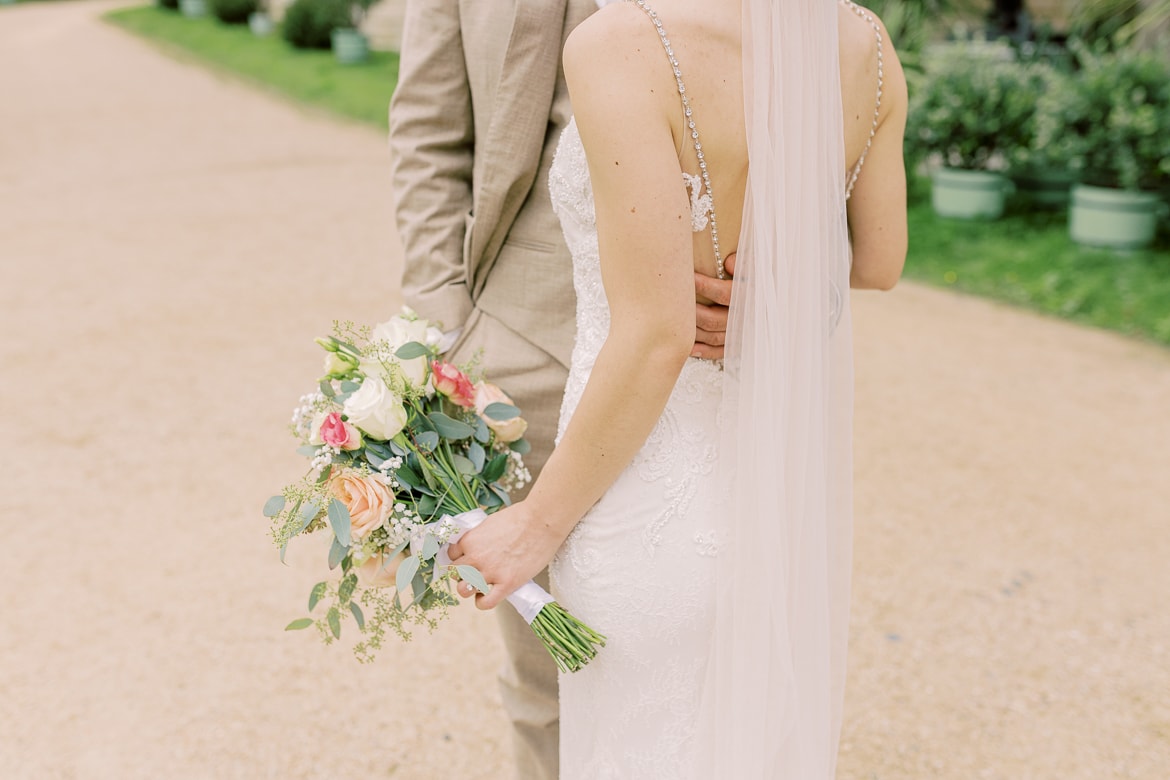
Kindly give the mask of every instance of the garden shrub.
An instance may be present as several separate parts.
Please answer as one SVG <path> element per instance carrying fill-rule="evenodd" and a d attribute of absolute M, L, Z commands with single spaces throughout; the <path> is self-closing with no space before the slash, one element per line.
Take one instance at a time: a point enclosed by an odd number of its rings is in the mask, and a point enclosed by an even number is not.
<path fill-rule="evenodd" d="M 344 0 L 294 0 L 285 13 L 282 30 L 283 37 L 294 46 L 300 48 L 330 48 L 332 29 L 350 26 L 349 3 Z"/>
<path fill-rule="evenodd" d="M 250 15 L 259 9 L 257 0 L 210 0 L 210 8 L 213 14 L 221 21 L 228 24 L 242 24 L 247 22 Z"/>

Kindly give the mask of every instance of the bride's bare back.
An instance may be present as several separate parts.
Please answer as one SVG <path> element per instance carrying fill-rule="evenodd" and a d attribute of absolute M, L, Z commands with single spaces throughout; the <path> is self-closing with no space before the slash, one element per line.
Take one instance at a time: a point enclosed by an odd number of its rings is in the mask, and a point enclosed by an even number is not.
<path fill-rule="evenodd" d="M 652 5 L 663 24 L 686 89 L 692 116 L 684 116 L 677 80 L 655 25 L 637 3 L 618 3 L 595 14 L 573 33 L 566 48 L 565 63 L 579 125 L 590 125 L 591 94 L 604 103 L 604 116 L 597 119 L 624 125 L 627 121 L 615 108 L 630 101 L 642 104 L 642 118 L 628 121 L 655 121 L 668 128 L 677 160 L 685 173 L 701 173 L 688 122 L 694 120 L 710 176 L 722 256 L 734 253 L 738 240 L 747 180 L 747 152 L 743 112 L 740 3 L 714 4 L 706 0 L 657 0 Z M 866 10 L 844 2 L 839 5 L 840 60 L 844 125 L 842 131 L 847 171 L 853 171 L 864 153 L 864 171 L 853 186 L 849 215 L 854 252 L 853 286 L 889 289 L 899 277 L 906 248 L 905 193 L 902 140 L 906 108 L 905 80 L 882 23 Z M 709 229 L 691 235 L 695 271 L 715 275 L 716 260 Z M 875 131 L 874 122 L 878 96 L 878 36 L 882 39 L 882 90 Z M 625 153 L 637 155 L 639 143 L 631 133 Z M 612 73 L 606 64 L 622 63 Z M 583 133 L 588 151 L 590 146 L 587 128 Z"/>

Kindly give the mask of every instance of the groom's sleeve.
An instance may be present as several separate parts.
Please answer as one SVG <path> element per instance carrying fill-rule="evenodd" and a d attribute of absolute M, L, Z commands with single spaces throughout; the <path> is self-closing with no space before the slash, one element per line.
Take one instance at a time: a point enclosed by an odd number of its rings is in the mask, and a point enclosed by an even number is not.
<path fill-rule="evenodd" d="M 402 39 L 399 81 L 390 104 L 389 121 L 393 187 L 396 206 L 396 220 L 404 248 L 403 292 L 406 302 L 426 318 L 441 321 L 448 330 L 461 326 L 473 310 L 463 249 L 472 200 L 474 132 L 471 95 L 464 57 L 458 0 L 408 0 L 406 7 Z"/>

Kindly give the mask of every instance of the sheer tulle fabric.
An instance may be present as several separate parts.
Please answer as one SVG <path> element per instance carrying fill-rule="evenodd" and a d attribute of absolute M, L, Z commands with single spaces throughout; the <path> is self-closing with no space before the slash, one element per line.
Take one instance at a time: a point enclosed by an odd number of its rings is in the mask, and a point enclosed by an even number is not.
<path fill-rule="evenodd" d="M 834 775 L 843 697 L 851 553 L 852 346 L 849 307 L 849 249 L 846 222 L 836 3 L 819 0 L 743 0 L 743 61 L 750 170 L 729 326 L 723 405 L 722 479 L 729 487 L 729 508 L 719 558 L 716 626 L 702 709 L 706 723 L 698 732 L 712 737 L 703 754 L 704 776 L 745 780 L 827 780 Z"/>

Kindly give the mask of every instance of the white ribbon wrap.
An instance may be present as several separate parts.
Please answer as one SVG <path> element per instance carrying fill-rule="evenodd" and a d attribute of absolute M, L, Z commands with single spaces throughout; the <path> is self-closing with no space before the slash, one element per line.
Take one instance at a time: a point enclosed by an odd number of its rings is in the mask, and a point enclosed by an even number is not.
<path fill-rule="evenodd" d="M 449 556 L 448 549 L 450 544 L 458 542 L 464 534 L 482 523 L 488 516 L 483 510 L 477 509 L 454 516 L 445 516 L 440 520 L 441 524 L 448 521 L 458 529 L 440 549 L 435 558 L 434 575 L 436 579 L 444 573 L 448 567 L 456 565 Z M 527 624 L 531 624 L 545 605 L 555 602 L 553 597 L 535 582 L 530 580 L 515 591 L 506 599 L 519 613 Z"/>

